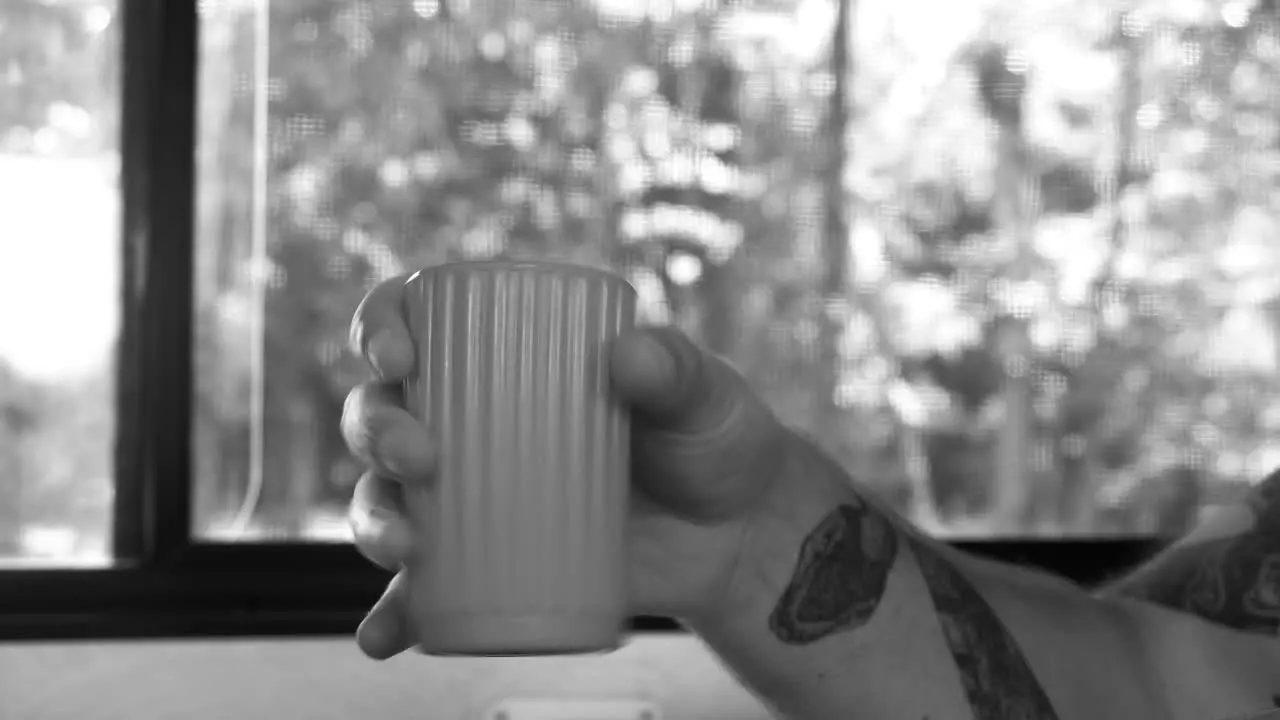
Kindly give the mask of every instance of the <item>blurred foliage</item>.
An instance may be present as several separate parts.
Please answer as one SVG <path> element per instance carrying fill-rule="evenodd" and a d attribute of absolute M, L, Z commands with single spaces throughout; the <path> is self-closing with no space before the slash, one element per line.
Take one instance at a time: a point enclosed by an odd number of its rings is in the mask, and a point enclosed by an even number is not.
<path fill-rule="evenodd" d="M 60 380 L 26 377 L 0 356 L 0 560 L 29 553 L 22 530 L 52 528 L 61 531 L 60 552 L 98 557 L 105 552 L 109 534 L 113 383 L 109 377 L 110 359 L 85 364 L 96 369 L 88 376 Z M 119 124 L 118 36 L 113 21 L 114 3 L 95 0 L 52 2 L 37 0 L 6 0 L 0 4 L 0 162 L 11 156 L 65 158 L 97 156 L 115 151 Z M 6 222 L 5 200 L 0 198 L 1 243 L 38 242 Z M 10 307 L 14 313 L 40 313 L 40 307 Z M 75 332 L 74 328 L 48 328 L 51 333 Z M 27 324 L 18 320 L 9 327 L 23 328 Z M 65 167 L 95 167 L 71 163 Z"/>
<path fill-rule="evenodd" d="M 273 527 L 298 533 L 307 508 L 342 502 L 356 473 L 333 434 L 344 392 L 364 371 L 342 346 L 349 312 L 372 284 L 419 266 L 462 257 L 528 252 L 609 264 L 633 277 L 650 320 L 676 323 L 738 366 L 787 422 L 807 431 L 906 515 L 934 532 L 955 534 L 1179 532 L 1203 503 L 1227 500 L 1274 462 L 1276 311 L 1275 181 L 1279 25 L 1271 5 L 1194 0 L 1173 10 L 1154 0 L 1122 8 L 1076 0 L 960 7 L 950 34 L 909 19 L 923 8 L 859 3 L 847 65 L 833 69 L 834 2 L 571 3 L 557 0 L 372 2 L 272 3 L 267 38 L 255 34 L 254 16 L 227 3 L 204 19 L 224 44 L 206 48 L 206 94 L 229 92 L 223 119 L 204 140 L 220 150 L 222 181 L 204 186 L 206 206 L 223 208 L 222 231 L 200 236 L 226 274 L 202 277 L 209 307 L 251 303 L 255 272 L 268 275 L 265 365 L 267 466 L 261 511 Z M 269 233 L 263 249 L 248 246 L 254 88 L 268 92 Z M 205 352 L 221 352 L 209 388 L 247 384 L 241 314 L 224 310 Z M 244 481 L 227 468 L 205 478 L 209 519 L 239 503 Z M 836 293 L 822 283 L 842 226 L 848 227 L 849 275 Z M 849 80 L 845 127 L 830 114 L 835 69 Z M 238 434 L 245 402 L 205 429 Z M 824 372 L 823 342 L 839 348 L 836 373 Z M 267 85 L 253 71 L 262 46 L 270 53 Z M 846 166 L 831 168 L 835 142 L 846 143 Z M 833 225 L 826 200 L 835 197 L 845 216 Z"/>
<path fill-rule="evenodd" d="M 115 148 L 119 125 L 119 34 L 111 30 L 116 3 L 103 0 L 6 0 L 0 7 L 0 151 L 66 155 Z"/>
<path fill-rule="evenodd" d="M 640 292 L 646 320 L 675 323 L 736 365 L 785 420 L 810 434 L 916 524 L 941 534 L 1181 532 L 1201 505 L 1229 501 L 1277 462 L 1280 247 L 1275 240 L 1280 166 L 1280 18 L 1272 0 L 962 2 L 854 0 L 846 62 L 834 67 L 835 0 L 691 0 L 685 3 L 545 0 L 303 0 L 269 3 L 202 1 L 197 319 L 197 526 L 214 533 L 249 502 L 257 525 L 278 536 L 305 534 L 317 513 L 339 513 L 358 472 L 336 433 L 344 393 L 365 371 L 346 348 L 346 324 L 361 295 L 376 283 L 429 263 L 507 253 L 573 258 L 625 271 Z M 56 13 L 82 13 L 88 4 L 23 1 L 0 8 L 0 46 L 0 81 L 28 87 L 0 94 L 0 136 L 32 153 L 58 102 L 114 113 L 71 57 L 85 44 Z M 840 287 L 823 286 L 837 251 L 849 255 Z"/>

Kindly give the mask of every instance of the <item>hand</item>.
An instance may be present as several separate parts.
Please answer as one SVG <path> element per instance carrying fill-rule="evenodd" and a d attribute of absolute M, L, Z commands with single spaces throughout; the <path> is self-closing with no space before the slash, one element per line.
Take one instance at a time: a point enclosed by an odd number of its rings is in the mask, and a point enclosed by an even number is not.
<path fill-rule="evenodd" d="M 686 618 L 714 612 L 730 587 L 746 537 L 771 487 L 777 483 L 793 444 L 791 435 L 727 364 L 698 350 L 687 338 L 672 329 L 642 329 L 618 339 L 611 349 L 611 380 L 633 417 L 632 483 L 628 578 L 631 613 Z M 370 468 L 358 481 L 349 515 L 359 551 L 376 564 L 398 573 L 357 631 L 357 642 L 364 653 L 378 659 L 390 657 L 415 644 L 406 620 L 403 564 L 415 547 L 400 491 L 407 484 L 431 485 L 436 459 L 431 430 L 402 409 L 402 382 L 415 366 L 415 348 L 402 311 L 403 277 L 379 285 L 363 300 L 352 321 L 351 342 L 373 367 L 376 380 L 355 388 L 346 399 L 342 430 L 350 449 Z"/>

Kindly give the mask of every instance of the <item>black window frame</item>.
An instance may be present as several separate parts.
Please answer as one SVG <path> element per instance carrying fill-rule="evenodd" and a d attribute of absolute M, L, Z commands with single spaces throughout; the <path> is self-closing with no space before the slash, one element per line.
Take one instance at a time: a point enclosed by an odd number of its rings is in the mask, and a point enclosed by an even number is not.
<path fill-rule="evenodd" d="M 0 640 L 30 640 L 230 636 L 342 635 L 351 633 L 391 576 L 367 562 L 350 545 L 318 543 L 214 544 L 194 541 L 191 536 L 194 230 L 198 20 L 196 0 L 121 0 L 122 104 L 121 156 L 122 230 L 122 327 L 117 352 L 114 541 L 115 566 L 104 568 L 0 569 Z M 1149 536 L 1099 540 L 1013 540 L 960 542 L 956 545 L 987 557 L 1038 566 L 1088 586 L 1111 578 L 1156 552 L 1166 542 Z M 659 618 L 636 618 L 631 626 L 638 632 L 680 631 L 674 622 Z"/>

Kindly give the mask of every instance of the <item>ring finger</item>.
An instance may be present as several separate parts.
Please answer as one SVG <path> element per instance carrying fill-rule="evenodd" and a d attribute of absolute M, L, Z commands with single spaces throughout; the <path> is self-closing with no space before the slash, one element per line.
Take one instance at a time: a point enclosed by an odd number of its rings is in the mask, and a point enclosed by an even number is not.
<path fill-rule="evenodd" d="M 412 548 L 412 534 L 410 524 L 405 512 L 401 485 L 393 480 L 378 475 L 371 471 L 363 474 L 356 485 L 348 514 L 349 522 L 353 532 L 355 544 L 360 553 L 371 561 L 387 570 L 397 570 L 408 558 Z"/>

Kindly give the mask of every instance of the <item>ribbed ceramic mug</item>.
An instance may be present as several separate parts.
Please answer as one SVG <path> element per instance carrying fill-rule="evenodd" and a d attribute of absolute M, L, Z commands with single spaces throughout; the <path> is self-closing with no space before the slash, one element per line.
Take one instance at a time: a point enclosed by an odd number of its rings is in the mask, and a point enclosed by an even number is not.
<path fill-rule="evenodd" d="M 439 446 L 438 476 L 429 488 L 410 492 L 406 499 L 419 544 L 407 568 L 411 620 L 421 652 L 439 655 L 538 655 L 608 651 L 621 645 L 626 618 L 624 564 L 630 440 L 629 418 L 609 390 L 607 345 L 634 324 L 635 292 L 623 278 L 591 267 L 549 262 L 495 260 L 446 264 L 421 270 L 407 280 L 406 313 L 418 349 L 417 374 L 405 382 L 408 409 L 426 422 Z"/>

